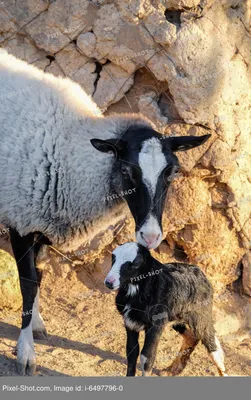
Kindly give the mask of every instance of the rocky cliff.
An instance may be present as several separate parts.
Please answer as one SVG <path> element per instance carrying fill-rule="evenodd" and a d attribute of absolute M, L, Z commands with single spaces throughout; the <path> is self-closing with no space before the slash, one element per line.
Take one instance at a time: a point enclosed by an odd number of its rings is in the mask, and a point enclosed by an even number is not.
<path fill-rule="evenodd" d="M 0 46 L 29 63 L 55 75 L 67 76 L 80 84 L 94 99 L 105 114 L 112 112 L 140 112 L 151 119 L 162 134 L 178 135 L 203 134 L 210 130 L 212 136 L 205 146 L 178 155 L 182 166 L 182 171 L 172 185 L 168 195 L 163 223 L 165 238 L 156 256 L 163 261 L 177 259 L 197 263 L 207 274 L 220 294 L 228 287 L 233 289 L 237 285 L 248 302 L 251 295 L 251 135 L 251 0 L 172 0 L 168 1 L 128 0 L 58 0 L 52 1 L 34 0 L 0 1 Z M 109 252 L 116 244 L 132 239 L 133 221 L 121 215 L 121 223 L 102 232 L 90 246 L 81 247 L 76 253 L 59 254 L 52 248 L 41 258 L 49 270 L 66 277 L 85 268 L 90 272 L 108 268 L 110 260 Z M 9 307 L 11 302 L 7 301 L 1 305 Z"/>

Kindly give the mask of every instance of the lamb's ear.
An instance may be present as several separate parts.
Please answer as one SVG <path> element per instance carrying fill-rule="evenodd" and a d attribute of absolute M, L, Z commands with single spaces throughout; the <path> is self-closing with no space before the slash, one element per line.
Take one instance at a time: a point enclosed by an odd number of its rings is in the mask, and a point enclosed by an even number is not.
<path fill-rule="evenodd" d="M 173 152 L 178 151 L 185 151 L 201 145 L 205 143 L 211 136 L 211 134 L 206 134 L 208 135 L 198 136 L 188 136 L 170 137 L 166 139 L 169 146 Z"/>
<path fill-rule="evenodd" d="M 98 150 L 105 153 L 113 153 L 116 155 L 127 146 L 127 142 L 124 141 L 119 139 L 111 139 L 107 140 L 95 139 L 91 139 L 90 141 L 93 146 Z"/>
<path fill-rule="evenodd" d="M 144 258 L 143 254 L 139 253 L 138 253 L 134 261 L 133 262 L 133 268 L 137 269 L 138 268 L 144 263 Z"/>

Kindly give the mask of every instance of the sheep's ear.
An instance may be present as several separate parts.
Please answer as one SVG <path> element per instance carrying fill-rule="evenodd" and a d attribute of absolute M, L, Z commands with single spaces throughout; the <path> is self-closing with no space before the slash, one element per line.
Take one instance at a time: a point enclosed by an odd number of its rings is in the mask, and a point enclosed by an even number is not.
<path fill-rule="evenodd" d="M 113 153 L 116 155 L 122 150 L 126 147 L 127 143 L 125 141 L 118 139 L 103 140 L 99 139 L 91 139 L 91 144 L 98 150 L 105 153 Z"/>
<path fill-rule="evenodd" d="M 201 145 L 205 143 L 211 136 L 211 134 L 206 134 L 208 135 L 198 136 L 188 136 L 170 137 L 166 139 L 169 147 L 170 147 L 173 152 L 180 151 L 185 151 Z"/>

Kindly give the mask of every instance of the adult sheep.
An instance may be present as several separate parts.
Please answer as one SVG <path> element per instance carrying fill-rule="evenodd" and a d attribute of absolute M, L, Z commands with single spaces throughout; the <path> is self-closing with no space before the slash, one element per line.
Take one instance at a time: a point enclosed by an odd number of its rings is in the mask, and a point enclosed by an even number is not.
<path fill-rule="evenodd" d="M 115 115 L 103 117 L 99 109 L 80 87 L 68 79 L 57 77 L 45 73 L 10 55 L 2 50 L 0 54 L 0 77 L 1 83 L 0 106 L 0 188 L 0 222 L 9 227 L 11 242 L 18 269 L 23 300 L 22 326 L 17 345 L 17 368 L 19 374 L 33 374 L 35 370 L 35 354 L 33 340 L 33 333 L 39 334 L 46 333 L 44 324 L 38 310 L 39 287 L 42 276 L 36 268 L 36 258 L 42 245 L 51 243 L 56 246 L 69 247 L 71 242 L 93 238 L 98 228 L 118 219 L 121 214 L 123 199 L 119 197 L 113 201 L 104 201 L 111 193 L 132 190 L 131 194 L 125 197 L 136 224 L 136 240 L 149 248 L 155 248 L 160 244 L 162 237 L 161 220 L 167 188 L 179 163 L 173 152 L 201 145 L 210 136 L 164 138 L 156 131 L 148 120 L 138 115 Z"/>

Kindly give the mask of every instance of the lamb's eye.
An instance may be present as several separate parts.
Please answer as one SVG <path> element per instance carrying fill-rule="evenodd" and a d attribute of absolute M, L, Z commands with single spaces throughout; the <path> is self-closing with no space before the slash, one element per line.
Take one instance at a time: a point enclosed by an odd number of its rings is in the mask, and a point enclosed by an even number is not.
<path fill-rule="evenodd" d="M 121 171 L 123 175 L 128 175 L 128 171 L 127 171 L 126 167 L 122 166 Z"/>

